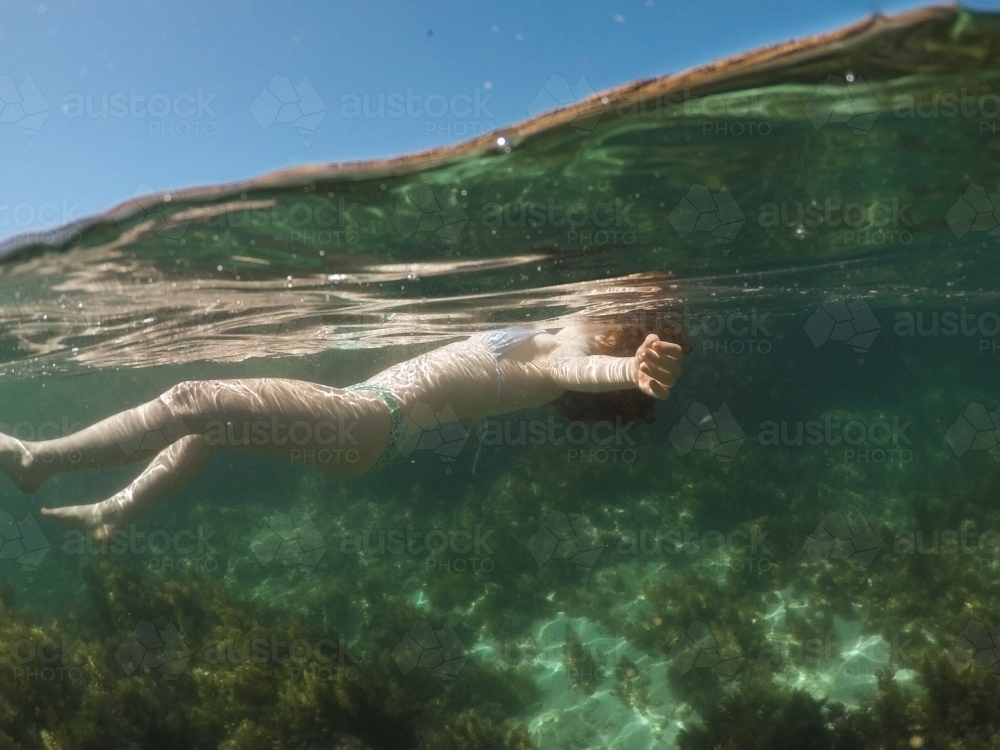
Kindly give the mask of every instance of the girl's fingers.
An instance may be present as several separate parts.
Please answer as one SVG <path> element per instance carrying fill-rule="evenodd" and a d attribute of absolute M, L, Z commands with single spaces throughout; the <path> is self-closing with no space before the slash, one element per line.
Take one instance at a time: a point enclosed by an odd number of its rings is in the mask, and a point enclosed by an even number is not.
<path fill-rule="evenodd" d="M 639 371 L 647 376 L 640 381 L 640 388 L 646 395 L 659 399 L 665 399 L 669 397 L 670 390 L 681 373 L 680 361 L 684 355 L 683 347 L 671 342 L 659 340 L 655 334 L 650 334 L 636 353 L 639 364 Z"/>
<path fill-rule="evenodd" d="M 651 362 L 640 362 L 640 369 L 661 380 L 665 378 L 677 379 L 681 373 L 681 368 L 680 364 L 668 359 L 666 366 Z"/>
<path fill-rule="evenodd" d="M 641 360 L 651 362 L 659 363 L 664 366 L 676 365 L 681 359 L 672 356 L 668 353 L 661 353 L 651 349 L 645 349 L 639 351 L 638 355 Z"/>
<path fill-rule="evenodd" d="M 646 395 L 651 395 L 655 398 L 664 399 L 669 396 L 669 388 L 655 381 L 649 381 L 649 393 Z"/>
<path fill-rule="evenodd" d="M 667 342 L 656 342 L 655 346 L 644 346 L 640 348 L 638 354 L 641 358 L 655 361 L 668 359 L 678 361 L 682 359 L 684 355 L 683 350 L 680 346 Z"/>
<path fill-rule="evenodd" d="M 676 380 L 674 374 L 656 367 L 652 367 L 646 363 L 640 365 L 640 371 L 646 374 L 655 382 L 663 384 L 667 387 L 672 387 Z"/>
<path fill-rule="evenodd" d="M 675 343 L 664 341 L 658 341 L 653 344 L 651 348 L 659 354 L 679 359 L 685 355 L 682 347 Z"/>

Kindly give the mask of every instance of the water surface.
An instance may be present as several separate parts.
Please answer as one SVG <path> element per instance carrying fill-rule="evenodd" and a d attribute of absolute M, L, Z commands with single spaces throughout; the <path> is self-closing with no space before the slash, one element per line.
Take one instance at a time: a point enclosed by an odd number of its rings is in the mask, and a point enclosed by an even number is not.
<path fill-rule="evenodd" d="M 569 317 L 669 304 L 695 347 L 682 379 L 651 425 L 570 431 L 545 408 L 440 433 L 453 450 L 428 443 L 384 474 L 338 484 L 305 466 L 224 453 L 174 501 L 138 519 L 121 549 L 103 549 L 38 517 L 37 507 L 106 498 L 132 478 L 131 469 L 60 476 L 32 498 L 5 487 L 8 548 L 1 641 L 78 638 L 63 676 L 45 680 L 37 653 L 4 672 L 0 695 L 13 712 L 40 711 L 38 725 L 0 721 L 22 747 L 158 746 L 301 747 L 357 742 L 369 747 L 784 747 L 987 746 L 1000 730 L 997 597 L 1000 309 L 999 28 L 995 16 L 937 9 L 872 21 L 822 39 L 752 53 L 693 72 L 630 85 L 461 146 L 387 162 L 303 167 L 239 184 L 136 198 L 79 225 L 4 243 L 0 279 L 0 398 L 7 432 L 69 431 L 158 394 L 180 379 L 273 375 L 345 386 L 428 347 L 513 322 L 556 327 Z M 298 659 L 281 659 L 283 645 L 299 639 Z"/>

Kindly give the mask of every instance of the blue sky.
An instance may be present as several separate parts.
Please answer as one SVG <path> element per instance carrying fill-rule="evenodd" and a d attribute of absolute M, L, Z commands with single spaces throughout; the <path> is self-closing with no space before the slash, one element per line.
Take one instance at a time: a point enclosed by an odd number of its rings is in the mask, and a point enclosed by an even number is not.
<path fill-rule="evenodd" d="M 54 226 L 107 208 L 137 193 L 230 181 L 297 164 L 356 160 L 396 155 L 461 140 L 518 121 L 565 98 L 679 70 L 763 45 L 832 29 L 871 14 L 918 7 L 919 3 L 846 0 L 836 3 L 797 0 L 677 2 L 667 0 L 450 2 L 199 2 L 0 0 L 0 200 L 0 237 Z M 1000 0 L 989 0 L 974 7 L 1000 9 Z"/>

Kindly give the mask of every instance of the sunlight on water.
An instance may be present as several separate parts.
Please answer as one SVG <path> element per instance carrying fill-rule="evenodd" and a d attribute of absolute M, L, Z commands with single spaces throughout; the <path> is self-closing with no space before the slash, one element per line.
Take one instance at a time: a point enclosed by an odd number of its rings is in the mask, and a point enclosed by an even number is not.
<path fill-rule="evenodd" d="M 320 455 L 283 463 L 239 454 L 214 457 L 198 480 L 171 503 L 144 515 L 111 547 L 56 526 L 35 509 L 112 495 L 133 475 L 122 469 L 57 477 L 31 498 L 5 485 L 1 642 L 80 638 L 63 679 L 40 682 L 32 659 L 0 691 L 13 710 L 66 700 L 98 743 L 144 736 L 117 701 L 141 706 L 172 748 L 192 726 L 207 746 L 264 747 L 263 714 L 283 717 L 281 747 L 324 741 L 340 747 L 904 747 L 987 746 L 1000 731 L 999 634 L 1000 288 L 1000 21 L 949 7 L 881 21 L 823 41 L 757 53 L 680 76 L 634 84 L 461 146 L 384 163 L 306 166 L 240 184 L 133 198 L 98 218 L 0 245 L 0 431 L 30 440 L 64 434 L 161 393 L 181 379 L 281 376 L 341 386 L 362 380 L 408 354 L 505 324 L 534 322 L 553 329 L 570 318 L 668 305 L 693 348 L 681 380 L 653 424 L 557 424 L 548 408 L 520 412 L 455 429 L 433 411 L 421 429 L 434 434 L 391 470 L 344 483 L 309 470 Z M 298 638 L 304 656 L 291 667 L 273 654 Z M 29 606 L 53 619 L 31 631 Z M 7 696 L 19 678 L 31 687 L 24 697 Z"/>
<path fill-rule="evenodd" d="M 353 169 L 303 168 L 238 186 L 136 197 L 94 221 L 6 243 L 6 254 L 25 259 L 0 276 L 7 335 L 18 339 L 3 357 L 16 373 L 29 353 L 36 365 L 71 371 L 79 365 L 129 365 L 306 353 L 328 348 L 432 341 L 506 321 L 547 319 L 588 309 L 608 278 L 645 274 L 675 274 L 681 283 L 666 296 L 725 313 L 756 304 L 778 312 L 812 309 L 831 293 L 864 298 L 871 306 L 946 305 L 950 299 L 989 303 L 996 297 L 996 233 L 989 217 L 997 103 L 993 19 L 963 16 L 961 43 L 950 39 L 939 20 L 884 35 L 899 51 L 889 56 L 874 42 L 860 42 L 850 53 L 817 51 L 801 60 L 646 84 L 539 128 L 530 124 L 433 157 Z M 293 327 L 296 336 L 261 337 Z"/>

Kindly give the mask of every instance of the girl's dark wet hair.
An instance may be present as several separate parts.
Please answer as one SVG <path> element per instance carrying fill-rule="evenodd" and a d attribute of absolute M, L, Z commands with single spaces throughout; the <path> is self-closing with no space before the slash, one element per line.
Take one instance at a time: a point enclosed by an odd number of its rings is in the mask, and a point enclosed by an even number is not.
<path fill-rule="evenodd" d="M 568 391 L 550 404 L 555 411 L 570 421 L 614 421 L 619 417 L 623 422 L 634 421 L 652 423 L 655 419 L 655 410 L 657 399 L 646 395 L 637 389 L 630 389 L 599 393 L 585 393 Z M 654 333 L 662 340 L 680 344 L 687 354 L 693 349 L 684 334 L 680 316 L 669 311 L 635 313 L 609 320 L 609 327 L 601 338 L 601 348 L 599 354 L 624 357 L 633 355 L 649 334 Z"/>

